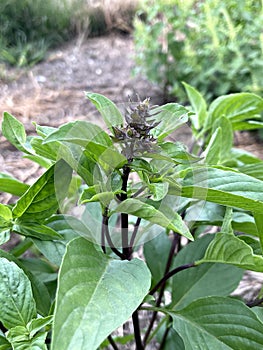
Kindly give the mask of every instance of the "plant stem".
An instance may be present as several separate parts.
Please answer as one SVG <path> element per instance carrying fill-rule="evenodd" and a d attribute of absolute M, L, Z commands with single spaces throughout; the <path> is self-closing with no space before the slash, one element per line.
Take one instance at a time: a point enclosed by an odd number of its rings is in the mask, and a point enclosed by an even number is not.
<path fill-rule="evenodd" d="M 175 233 L 174 234 L 174 235 L 172 243 L 167 261 L 165 269 L 164 276 L 166 276 L 170 269 L 175 251 L 179 241 L 179 235 Z M 143 342 L 144 346 L 146 346 L 147 341 L 149 337 L 158 313 L 157 311 L 154 311 L 149 325 L 145 334 Z M 159 307 L 160 305 L 164 294 L 166 281 L 161 285 L 161 289 L 158 298 L 156 302 L 156 307 Z"/>
<path fill-rule="evenodd" d="M 108 216 L 106 216 L 104 222 L 104 230 L 106 238 L 110 247 L 113 252 L 123 260 L 127 259 L 126 258 L 126 256 L 117 249 L 114 245 L 112 241 L 110 236 L 108 223 L 109 219 Z"/>
<path fill-rule="evenodd" d="M 138 314 L 138 310 L 135 310 L 132 316 L 134 331 L 135 340 L 136 344 L 136 350 L 142 350 L 144 349 L 141 338 L 140 329 L 139 319 Z"/>
<path fill-rule="evenodd" d="M 149 295 L 153 295 L 167 280 L 179 272 L 192 267 L 196 267 L 195 263 L 190 263 L 188 264 L 182 265 L 172 270 L 165 275 L 155 286 L 149 293 Z"/>
<path fill-rule="evenodd" d="M 105 236 L 105 228 L 107 220 L 107 208 L 106 208 L 103 214 L 102 222 L 101 233 L 101 246 L 104 253 L 106 254 Z"/>
<path fill-rule="evenodd" d="M 11 249 L 9 253 L 10 253 L 16 257 L 18 257 L 20 256 L 28 250 L 33 244 L 33 242 L 27 238 L 23 240 L 19 243 L 19 244 L 12 249 Z"/>
<path fill-rule="evenodd" d="M 111 344 L 114 350 L 119 350 L 118 346 L 116 344 L 113 339 L 111 335 L 109 335 L 108 338 L 109 343 Z"/>
<path fill-rule="evenodd" d="M 159 350 L 162 350 L 164 347 L 166 340 L 167 337 L 169 333 L 170 329 L 170 327 L 167 327 L 161 341 L 160 345 Z"/>
<path fill-rule="evenodd" d="M 130 242 L 129 247 L 130 252 L 129 254 L 131 258 L 131 256 L 133 251 L 133 247 L 135 242 L 136 236 L 138 232 L 139 226 L 141 222 L 141 218 L 138 217 L 134 227 L 134 229 Z"/>
<path fill-rule="evenodd" d="M 121 217 L 121 224 L 122 244 L 122 252 L 125 257 L 129 260 L 130 258 L 130 254 L 128 232 L 128 214 L 122 212 Z M 123 167 L 122 182 L 122 189 L 123 193 L 121 193 L 121 201 L 123 201 L 127 199 L 127 188 L 128 180 L 130 172 L 130 168 L 126 166 Z"/>

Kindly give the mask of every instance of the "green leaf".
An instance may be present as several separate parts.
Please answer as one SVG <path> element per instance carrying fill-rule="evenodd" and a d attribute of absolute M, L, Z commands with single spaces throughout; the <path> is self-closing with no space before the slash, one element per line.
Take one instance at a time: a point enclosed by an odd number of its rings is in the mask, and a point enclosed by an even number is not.
<path fill-rule="evenodd" d="M 25 258 L 20 258 L 20 260 L 23 264 L 27 270 L 28 270 L 35 275 L 38 279 L 44 283 L 57 280 L 57 269 L 53 266 L 43 259 L 35 258 L 29 258 L 23 259 Z"/>
<path fill-rule="evenodd" d="M 148 292 L 150 287 L 150 273 L 143 261 L 136 259 L 129 261 L 114 260 L 108 257 L 96 248 L 93 244 L 82 238 L 77 238 L 69 243 L 62 265 L 59 276 L 59 285 L 55 310 L 53 336 L 51 349 L 55 350 L 60 349 L 66 350 L 75 348 L 83 350 L 95 350 L 108 335 L 126 321 L 140 304 Z"/>
<path fill-rule="evenodd" d="M 21 261 L 13 256 L 13 255 L 6 252 L 2 250 L 0 250 L 0 257 L 3 258 L 7 259 L 8 261 L 13 262 L 23 270 L 26 275 L 29 279 L 31 283 L 33 294 L 36 304 L 38 313 L 42 315 L 46 315 L 49 313 L 50 305 L 50 297 L 47 289 L 45 285 L 38 279 L 27 269 L 25 267 L 21 262 Z"/>
<path fill-rule="evenodd" d="M 12 350 L 12 346 L 11 345 L 2 332 L 1 330 L 0 333 L 0 350 Z"/>
<path fill-rule="evenodd" d="M 19 223 L 14 225 L 12 230 L 23 235 L 27 237 L 33 237 L 37 238 L 41 240 L 51 240 L 63 238 L 56 231 L 45 225 L 32 222 L 29 222 L 19 221 Z"/>
<path fill-rule="evenodd" d="M 240 239 L 236 237 L 232 234 L 221 233 L 217 233 L 215 237 L 208 247 L 203 258 L 195 263 L 199 265 L 206 262 L 215 262 L 229 264 L 245 269 L 254 271 L 259 272 L 263 272 L 263 257 L 259 255 L 255 255 L 252 249 L 245 241 Z"/>
<path fill-rule="evenodd" d="M 44 168 L 48 169 L 53 163 L 53 162 L 40 156 L 36 155 L 27 155 L 23 157 L 32 161 L 40 165 L 43 169 Z"/>
<path fill-rule="evenodd" d="M 121 113 L 117 107 L 111 100 L 100 94 L 88 92 L 86 92 L 86 96 L 95 106 L 102 116 L 108 128 L 111 129 L 112 126 L 122 126 L 123 124 L 123 117 Z"/>
<path fill-rule="evenodd" d="M 229 119 L 230 119 L 232 123 L 242 121 L 248 119 L 253 119 L 254 116 L 262 112 L 263 108 L 263 100 L 261 97 L 251 93 L 236 93 L 222 96 L 213 101 L 209 108 L 206 129 L 211 127 L 216 119 L 224 116 Z"/>
<path fill-rule="evenodd" d="M 38 332 L 45 327 L 50 326 L 51 326 L 53 319 L 53 315 L 50 315 L 50 316 L 38 318 L 33 319 L 28 323 L 27 328 L 29 332 L 29 334 L 31 338 Z"/>
<path fill-rule="evenodd" d="M 0 228 L 4 227 L 8 227 L 10 222 L 12 219 L 12 212 L 10 208 L 6 205 L 0 203 Z"/>
<path fill-rule="evenodd" d="M 263 162 L 260 163 L 248 164 L 241 166 L 238 167 L 238 170 L 243 173 L 256 178 L 262 181 L 263 181 Z"/>
<path fill-rule="evenodd" d="M 143 250 L 147 265 L 152 273 L 152 286 L 158 283 L 164 275 L 166 265 L 169 254 L 171 247 L 171 243 L 164 229 L 163 231 L 153 239 L 145 243 L 143 247 Z"/>
<path fill-rule="evenodd" d="M 263 324 L 252 311 L 240 301 L 225 297 L 207 297 L 195 301 L 183 309 L 175 312 L 169 312 L 173 319 L 173 326 L 182 338 L 185 345 L 185 349 L 190 350 L 203 349 L 224 350 L 257 350 L 263 347 Z"/>
<path fill-rule="evenodd" d="M 43 143 L 43 139 L 35 137 L 31 140 L 30 144 L 31 142 L 32 147 L 39 156 L 55 161 L 57 160 L 59 149 L 60 145 L 59 142 L 54 142 L 46 144 Z"/>
<path fill-rule="evenodd" d="M 6 174 L 2 173 L 0 173 L 0 192 L 4 192 L 9 193 L 16 196 L 22 196 L 26 191 L 29 187 L 29 185 L 25 184 L 14 178 Z"/>
<path fill-rule="evenodd" d="M 120 193 L 120 191 L 114 192 L 102 192 L 98 193 L 97 194 L 95 189 L 94 191 L 95 193 L 91 192 L 90 189 L 92 188 L 87 188 L 89 189 L 85 189 L 82 194 L 80 200 L 81 204 L 86 203 L 95 202 L 99 202 L 104 206 L 108 206 L 111 201 L 115 198 L 116 193 Z"/>
<path fill-rule="evenodd" d="M 221 152 L 220 157 L 221 155 L 221 162 L 229 157 L 230 157 L 230 153 L 233 146 L 233 129 L 230 120 L 223 116 L 222 116 L 214 122 L 212 130 L 212 136 L 213 134 L 217 128 L 221 128 L 222 134 Z"/>
<path fill-rule="evenodd" d="M 26 144 L 26 133 L 23 124 L 10 114 L 8 112 L 4 112 L 3 114 L 2 131 L 3 136 L 13 145 L 19 150 L 25 153 L 31 153 L 27 145 Z"/>
<path fill-rule="evenodd" d="M 198 225 L 206 225 L 221 226 L 223 221 L 225 209 L 224 207 L 211 202 L 198 201 L 198 202 L 190 206 L 187 210 L 185 217 L 185 222 L 192 222 Z M 246 233 L 255 236 L 259 235 L 257 231 L 253 216 L 252 216 L 245 212 L 234 211 L 232 221 L 232 227 L 235 231 L 240 232 Z"/>
<path fill-rule="evenodd" d="M 215 165 L 219 163 L 221 159 L 222 138 L 222 130 L 219 126 L 212 135 L 208 144 L 205 150 L 202 155 L 203 156 L 205 157 L 205 163 L 208 164 Z"/>
<path fill-rule="evenodd" d="M 169 331 L 167 336 L 166 337 L 165 342 L 162 348 L 162 350 L 185 350 L 185 347 L 181 337 L 179 335 L 169 324 Z M 161 343 L 165 333 L 167 330 L 167 324 L 164 324 L 159 330 L 156 337 L 158 342 Z"/>
<path fill-rule="evenodd" d="M 13 217 L 25 221 L 32 221 L 34 222 L 46 219 L 51 215 L 56 212 L 59 206 L 59 202 L 66 196 L 67 190 L 71 180 L 72 170 L 64 160 L 60 160 L 46 171 L 24 194 L 16 203 L 13 209 Z"/>
<path fill-rule="evenodd" d="M 152 183 L 148 185 L 149 188 L 151 193 L 152 193 L 151 199 L 155 201 L 160 201 L 166 196 L 168 192 L 169 184 L 166 182 L 161 182 L 159 183 Z"/>
<path fill-rule="evenodd" d="M 89 143 L 84 153 L 86 154 L 97 162 L 104 167 L 102 168 L 107 171 L 111 173 L 113 169 L 118 169 L 122 167 L 123 165 L 127 163 L 127 161 L 126 157 L 121 154 L 116 148 L 107 146 L 104 146 L 92 143 Z"/>
<path fill-rule="evenodd" d="M 53 264 L 59 267 L 62 261 L 66 248 L 66 244 L 67 242 L 45 240 L 45 241 L 33 238 L 32 239 L 32 240 L 39 251 Z"/>
<path fill-rule="evenodd" d="M 227 296 L 236 289 L 243 275 L 244 271 L 236 267 L 222 264 L 209 263 L 182 271 L 174 276 L 172 280 L 172 305 L 173 309 L 180 309 L 186 306 L 193 301 L 199 298 L 213 295 L 216 296 Z M 173 268 L 195 262 L 203 257 L 208 246 L 215 235 L 206 235 L 185 246 L 176 256 L 174 261 Z"/>
<path fill-rule="evenodd" d="M 48 135 L 46 139 L 44 139 L 43 144 L 46 144 L 50 142 L 59 141 L 64 141 L 72 143 L 79 145 L 83 147 L 87 147 L 91 143 L 100 145 L 108 147 L 113 144 L 111 139 L 108 134 L 104 131 L 98 126 L 92 123 L 85 121 L 73 121 L 75 122 L 70 122 L 63 125 L 57 130 Z"/>
<path fill-rule="evenodd" d="M 261 246 L 261 255 L 263 252 L 263 217 L 261 212 L 261 214 L 257 213 L 254 213 L 254 217 L 257 230 L 257 236 L 259 237 Z"/>
<path fill-rule="evenodd" d="M 170 157 L 175 162 L 181 164 L 187 164 L 192 162 L 196 162 L 200 160 L 200 157 L 194 155 L 189 153 L 187 150 L 186 146 L 179 142 L 161 142 L 160 147 L 163 151 L 161 155 Z"/>
<path fill-rule="evenodd" d="M 47 348 L 45 344 L 47 333 L 39 333 L 32 337 L 28 334 L 27 328 L 26 328 L 22 326 L 17 326 L 13 328 L 7 333 L 7 339 L 9 340 L 12 345 L 13 350 L 47 350 Z"/>
<path fill-rule="evenodd" d="M 255 121 L 254 121 L 248 120 L 250 121 L 243 122 L 239 122 L 233 123 L 233 130 L 240 130 L 238 131 L 247 130 L 252 130 L 259 129 L 263 128 L 263 122 Z"/>
<path fill-rule="evenodd" d="M 139 200 L 130 198 L 124 201 L 115 208 L 114 212 L 125 213 L 133 215 L 141 218 L 147 220 L 152 223 L 157 224 L 163 227 L 178 233 L 186 237 L 191 240 L 194 240 L 190 232 L 179 214 L 173 211 L 173 217 L 171 218 L 167 217 L 164 213 L 159 210 L 155 209 L 152 205 L 147 204 Z"/>
<path fill-rule="evenodd" d="M 231 171 L 227 169 L 225 170 L 214 168 L 198 168 L 200 169 L 195 169 L 186 176 L 182 183 L 182 187 L 180 195 L 184 197 L 201 199 L 228 206 L 231 206 L 255 212 L 261 213 L 263 209 L 263 182 L 247 175 L 237 172 Z"/>
<path fill-rule="evenodd" d="M 47 225 L 58 233 L 63 236 L 64 240 L 69 241 L 78 236 L 84 236 L 90 237 L 91 233 L 88 227 L 84 224 L 85 220 L 83 221 L 73 216 L 67 215 L 63 215 L 59 214 L 61 215 L 55 215 L 50 218 L 46 221 L 46 225 Z"/>
<path fill-rule="evenodd" d="M 195 113 L 195 115 L 190 117 L 193 125 L 196 130 L 198 130 L 203 126 L 207 116 L 207 106 L 205 101 L 201 94 L 192 86 L 184 82 L 182 82 L 183 85 L 187 93 L 188 98 Z"/>
<path fill-rule="evenodd" d="M 30 282 L 28 278 L 22 270 L 13 262 L 11 262 L 4 258 L 0 258 L 0 278 L 1 282 L 0 287 L 0 302 L 1 306 L 0 311 L 0 319 L 4 326 L 8 329 L 19 325 L 24 327 L 32 318 L 36 317 L 36 307 L 35 302 L 33 298 L 31 286 Z"/>
<path fill-rule="evenodd" d="M 167 136 L 184 124 L 188 121 L 188 117 L 189 111 L 183 106 L 176 103 L 168 103 L 168 104 L 155 108 L 151 111 L 154 116 L 154 120 L 157 122 L 160 121 L 159 125 L 153 129 L 153 136 L 158 138 L 158 141 L 161 141 Z M 159 113 L 155 115 L 155 113 Z"/>

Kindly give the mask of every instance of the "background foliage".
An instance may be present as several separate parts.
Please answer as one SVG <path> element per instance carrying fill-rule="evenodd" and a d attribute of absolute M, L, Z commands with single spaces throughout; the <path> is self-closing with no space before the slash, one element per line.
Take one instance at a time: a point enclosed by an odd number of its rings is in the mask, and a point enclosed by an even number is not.
<path fill-rule="evenodd" d="M 125 31 L 130 30 L 133 16 L 137 8 L 137 1 L 126 0 L 120 5 L 119 1 L 114 1 L 102 0 L 98 1 L 86 0 L 49 0 L 45 1 L 37 0 L 2 0 L 0 3 L 0 61 L 8 62 L 9 64 L 21 66 L 34 64 L 43 58 L 48 48 L 61 44 L 75 36 L 96 35 L 100 34 L 115 28 Z"/>
<path fill-rule="evenodd" d="M 135 21 L 135 37 L 137 56 L 138 71 L 146 74 L 148 78 L 162 86 L 166 94 L 185 98 L 181 83 L 183 80 L 199 90 L 209 100 L 225 93 L 247 91 L 258 93 L 262 93 L 263 87 L 262 79 L 263 59 L 263 15 L 262 0 L 242 0 L 238 1 L 232 0 L 227 1 L 213 0 L 198 1 L 194 0 L 181 1 L 177 0 L 145 0 L 142 13 Z"/>

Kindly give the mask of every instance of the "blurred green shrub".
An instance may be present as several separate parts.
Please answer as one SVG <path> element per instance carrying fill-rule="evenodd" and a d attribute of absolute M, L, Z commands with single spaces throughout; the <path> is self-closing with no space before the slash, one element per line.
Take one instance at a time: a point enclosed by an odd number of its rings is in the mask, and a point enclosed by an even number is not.
<path fill-rule="evenodd" d="M 175 95 L 181 99 L 185 97 L 181 81 L 191 84 L 210 100 L 220 95 L 232 92 L 247 91 L 261 94 L 263 90 L 263 81 L 262 77 L 263 67 L 263 4 L 261 0 L 176 0 L 144 0 L 143 10 L 139 14 L 135 21 L 135 37 L 137 69 L 137 73 L 144 73 L 151 80 L 159 84 L 164 90 L 166 96 Z"/>
<path fill-rule="evenodd" d="M 0 60 L 21 66 L 28 64 L 33 64 L 42 59 L 47 49 L 48 48 L 68 39 L 72 36 L 73 32 L 71 24 L 71 3 L 67 0 L 1 0 L 0 5 Z"/>
<path fill-rule="evenodd" d="M 72 38 L 77 35 L 84 37 L 88 35 L 98 35 L 104 33 L 109 30 L 115 29 L 123 31 L 129 31 L 133 22 L 133 18 L 138 6 L 139 0 L 44 0 L 0 0 L 0 61 L 19 66 L 32 65 L 43 59 L 48 48 L 58 45 Z"/>

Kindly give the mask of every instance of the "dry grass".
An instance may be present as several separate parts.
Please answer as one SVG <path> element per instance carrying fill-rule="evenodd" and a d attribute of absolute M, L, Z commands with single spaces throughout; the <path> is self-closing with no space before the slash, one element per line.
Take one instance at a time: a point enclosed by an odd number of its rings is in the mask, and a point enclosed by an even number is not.
<path fill-rule="evenodd" d="M 75 0 L 69 0 L 74 8 L 74 13 L 72 17 L 72 24 L 78 35 L 85 37 L 111 31 L 116 30 L 128 33 L 133 29 L 133 18 L 140 5 L 140 0 Z"/>

